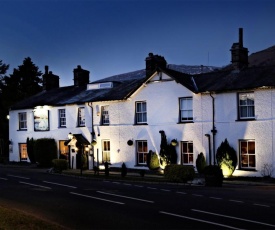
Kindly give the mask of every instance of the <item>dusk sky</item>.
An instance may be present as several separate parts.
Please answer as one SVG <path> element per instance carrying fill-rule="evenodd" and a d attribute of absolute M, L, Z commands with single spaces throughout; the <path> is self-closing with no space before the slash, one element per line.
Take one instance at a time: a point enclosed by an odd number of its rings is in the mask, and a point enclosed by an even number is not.
<path fill-rule="evenodd" d="M 118 74 L 125 73 L 145 68 L 145 59 L 150 52 L 164 56 L 168 64 L 203 65 L 208 65 L 220 67 L 229 64 L 231 60 L 230 51 L 233 42 L 238 42 L 239 27 L 243 28 L 244 47 L 248 48 L 250 54 L 275 45 L 275 1 L 270 0 L 156 0 L 0 0 L 0 20 L 1 24 L 0 41 L 0 60 L 10 65 L 9 74 L 23 62 L 26 57 L 30 57 L 35 65 L 44 73 L 44 66 L 48 64 L 49 70 L 60 77 L 60 86 L 73 85 L 73 69 L 80 65 L 85 69 L 90 71 L 90 81 L 96 80 Z"/>

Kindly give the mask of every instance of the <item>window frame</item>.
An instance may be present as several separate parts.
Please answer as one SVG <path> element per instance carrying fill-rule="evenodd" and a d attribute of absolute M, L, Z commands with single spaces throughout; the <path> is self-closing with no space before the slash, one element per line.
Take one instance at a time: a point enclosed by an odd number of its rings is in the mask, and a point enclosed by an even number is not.
<path fill-rule="evenodd" d="M 183 97 L 179 98 L 179 123 L 184 123 L 193 122 L 193 97 Z M 187 108 L 182 108 L 183 101 L 184 102 L 185 102 L 187 106 Z M 191 101 L 191 108 L 189 108 L 189 103 L 187 103 L 187 101 Z M 187 112 L 187 116 L 185 115 L 184 117 L 183 114 L 185 112 Z M 191 113 L 191 116 L 188 115 Z"/>
<path fill-rule="evenodd" d="M 106 139 L 104 140 L 102 140 L 102 161 L 103 165 L 106 161 L 109 163 L 111 163 L 110 159 L 111 161 L 110 154 L 111 153 L 110 149 L 111 151 L 110 146 L 111 148 L 110 140 Z M 107 145 L 104 144 L 107 143 Z M 106 148 L 107 146 L 107 150 Z"/>
<path fill-rule="evenodd" d="M 136 140 L 136 164 L 139 166 L 146 166 L 147 164 L 148 148 L 148 141 L 146 140 Z M 139 147 L 140 145 L 138 144 L 141 144 L 142 151 L 139 151 Z M 142 161 L 139 160 L 143 159 L 142 160 Z"/>
<path fill-rule="evenodd" d="M 77 115 L 78 119 L 78 127 L 85 127 L 85 107 L 79 107 L 78 110 L 78 117 Z"/>
<path fill-rule="evenodd" d="M 255 120 L 255 99 L 254 92 L 239 92 L 238 95 L 238 120 Z M 253 95 L 253 100 L 250 101 L 253 101 L 253 104 L 249 104 L 248 99 L 249 99 L 249 95 Z M 241 104 L 241 97 L 246 97 L 245 104 Z M 249 116 L 249 108 L 252 108 L 253 116 Z M 244 114 L 245 113 L 248 115 L 244 116 Z M 242 110 L 245 109 L 245 112 Z"/>
<path fill-rule="evenodd" d="M 59 127 L 64 128 L 66 127 L 66 109 L 58 109 L 59 126 Z M 62 113 L 63 112 L 65 113 Z M 65 116 L 62 116 L 63 115 Z"/>
<path fill-rule="evenodd" d="M 22 112 L 18 113 L 18 120 L 19 130 L 25 130 L 23 131 L 27 130 L 27 112 Z"/>
<path fill-rule="evenodd" d="M 104 125 L 108 125 L 110 124 L 109 109 L 109 105 L 104 105 L 106 106 L 102 106 L 101 109 L 101 124 Z"/>
<path fill-rule="evenodd" d="M 254 139 L 242 139 L 240 140 L 239 141 L 239 168 L 242 170 L 256 170 L 256 143 Z M 243 161 L 247 160 L 247 163 L 245 164 L 244 165 Z M 250 145 L 249 147 L 249 143 L 253 143 L 253 145 Z M 243 144 L 241 143 L 246 143 L 246 146 Z M 244 148 L 246 147 L 246 151 Z M 247 159 L 244 159 L 245 158 Z M 253 163 L 250 163 L 251 162 Z M 246 165 L 248 166 L 245 166 Z"/>
<path fill-rule="evenodd" d="M 181 141 L 181 164 L 184 165 L 194 165 L 194 148 L 193 141 Z M 185 155 L 187 158 L 187 162 L 185 162 Z M 187 145 L 185 149 L 184 147 L 185 143 Z M 190 150 L 190 149 L 191 147 L 192 152 L 188 150 Z M 187 151 L 185 152 L 184 150 L 186 149 Z M 192 158 L 192 162 L 191 160 Z"/>
<path fill-rule="evenodd" d="M 145 101 L 136 101 L 135 104 L 135 124 L 140 125 L 147 124 L 147 102 Z M 142 109 L 140 110 L 142 111 L 138 111 L 139 106 Z M 144 104 L 145 106 L 145 110 L 143 110 L 144 108 Z M 140 106 L 138 105 L 142 105 Z"/>

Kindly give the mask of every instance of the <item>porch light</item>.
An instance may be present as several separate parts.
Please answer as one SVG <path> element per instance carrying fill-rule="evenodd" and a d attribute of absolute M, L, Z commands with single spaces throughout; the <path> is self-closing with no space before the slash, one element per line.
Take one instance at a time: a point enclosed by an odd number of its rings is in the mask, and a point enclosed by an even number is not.
<path fill-rule="evenodd" d="M 68 137 L 71 141 L 73 138 L 73 134 L 71 132 L 68 134 Z"/>
<path fill-rule="evenodd" d="M 91 145 L 95 146 L 97 143 L 97 142 L 94 138 L 91 143 Z"/>

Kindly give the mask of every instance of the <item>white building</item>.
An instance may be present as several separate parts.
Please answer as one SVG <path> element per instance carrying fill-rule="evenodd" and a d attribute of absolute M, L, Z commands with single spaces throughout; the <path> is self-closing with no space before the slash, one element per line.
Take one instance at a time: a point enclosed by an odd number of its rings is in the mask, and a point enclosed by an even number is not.
<path fill-rule="evenodd" d="M 242 30 L 240 29 L 239 42 L 233 44 L 231 49 L 232 55 L 232 69 L 223 70 L 193 75 L 182 73 L 168 68 L 166 61 L 163 57 L 150 53 L 146 60 L 146 69 L 114 76 L 89 83 L 89 71 L 83 70 L 79 65 L 74 71 L 74 85 L 67 87 L 59 87 L 58 76 L 53 75 L 46 66 L 44 77 L 44 91 L 11 107 L 10 114 L 10 139 L 12 143 L 10 154 L 10 161 L 28 161 L 26 149 L 26 138 L 54 138 L 58 146 L 58 156 L 67 155 L 71 166 L 75 168 L 79 167 L 79 153 L 89 153 L 88 169 L 99 165 L 106 161 L 111 163 L 111 167 L 121 167 L 123 161 L 129 169 L 148 169 L 146 163 L 146 156 L 150 149 L 159 154 L 161 138 L 160 131 L 164 131 L 169 142 L 173 139 L 177 139 L 178 143 L 176 147 L 178 164 L 185 164 L 194 165 L 199 153 L 204 153 L 208 163 L 215 163 L 215 151 L 226 138 L 229 143 L 237 152 L 238 164 L 233 176 L 262 176 L 263 167 L 268 166 L 271 170 L 275 165 L 275 144 L 273 136 L 275 136 L 275 89 L 275 66 L 257 67 L 248 67 L 248 50 L 242 45 Z M 69 132 L 75 137 L 74 141 L 68 141 Z M 129 144 L 129 140 L 134 143 Z"/>

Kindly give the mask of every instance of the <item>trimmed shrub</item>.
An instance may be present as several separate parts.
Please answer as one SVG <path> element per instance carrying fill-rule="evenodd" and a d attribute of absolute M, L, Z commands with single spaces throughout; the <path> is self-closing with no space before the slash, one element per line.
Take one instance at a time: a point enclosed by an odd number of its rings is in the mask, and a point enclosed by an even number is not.
<path fill-rule="evenodd" d="M 31 140 L 28 136 L 26 143 L 27 143 L 27 149 L 28 157 L 31 163 L 36 163 L 35 155 L 34 150 L 35 141 L 32 137 Z"/>
<path fill-rule="evenodd" d="M 127 173 L 127 168 L 125 163 L 123 161 L 121 168 L 121 175 L 122 177 L 126 177 Z"/>
<path fill-rule="evenodd" d="M 159 158 L 157 154 L 151 150 L 150 150 L 148 154 L 147 155 L 147 165 L 150 170 L 155 170 L 159 169 L 160 165 L 159 162 Z"/>
<path fill-rule="evenodd" d="M 40 138 L 42 139 L 37 139 L 35 142 L 34 148 L 35 158 L 37 162 L 40 167 L 51 167 L 52 165 L 52 160 L 57 158 L 57 147 L 55 139 L 47 138 Z"/>
<path fill-rule="evenodd" d="M 217 148 L 216 157 L 218 165 L 219 165 L 223 172 L 224 177 L 230 177 L 233 173 L 237 165 L 237 156 L 236 152 L 233 147 L 230 146 L 226 138 L 225 141 L 221 143 L 221 145 Z"/>
<path fill-rule="evenodd" d="M 204 168 L 205 182 L 205 186 L 212 186 L 221 187 L 223 182 L 223 174 L 221 168 L 217 165 L 209 165 Z"/>
<path fill-rule="evenodd" d="M 185 183 L 189 180 L 193 180 L 195 176 L 195 171 L 193 166 L 185 165 L 184 165 L 171 164 L 166 166 L 164 172 L 164 176 L 168 181 L 173 182 L 181 182 Z"/>
<path fill-rule="evenodd" d="M 68 161 L 64 159 L 53 159 L 52 162 L 54 170 L 57 171 L 62 172 L 63 170 L 67 170 L 68 168 Z"/>
<path fill-rule="evenodd" d="M 196 166 L 198 173 L 202 174 L 204 169 L 206 166 L 206 160 L 204 154 L 201 152 L 197 157 L 196 162 Z"/>

